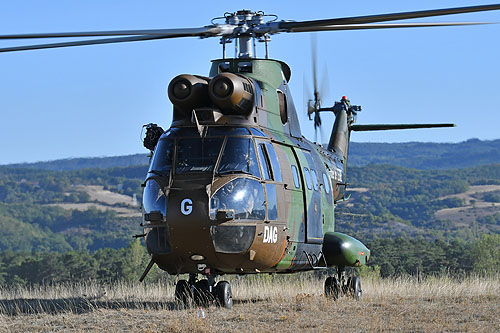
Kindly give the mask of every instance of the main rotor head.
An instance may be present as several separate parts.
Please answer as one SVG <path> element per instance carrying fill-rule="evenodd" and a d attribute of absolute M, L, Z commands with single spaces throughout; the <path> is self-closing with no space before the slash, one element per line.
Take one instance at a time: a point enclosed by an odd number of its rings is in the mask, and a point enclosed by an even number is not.
<path fill-rule="evenodd" d="M 235 58 L 251 58 L 256 56 L 256 46 L 255 41 L 264 42 L 265 43 L 266 53 L 265 58 L 269 58 L 268 43 L 270 40 L 270 31 L 266 31 L 269 29 L 262 29 L 262 27 L 276 21 L 278 17 L 277 15 L 268 15 L 261 11 L 254 12 L 249 10 L 240 10 L 233 13 L 226 12 L 223 17 L 219 17 L 212 19 L 212 24 L 215 25 L 215 21 L 219 19 L 224 19 L 227 30 L 233 33 L 221 36 L 221 43 L 223 46 L 223 58 L 225 58 L 225 54 L 226 44 L 230 43 L 234 40 L 236 40 L 235 51 L 236 53 Z M 265 17 L 271 17 L 273 18 L 265 23 Z M 236 50 L 239 45 L 239 52 Z"/>

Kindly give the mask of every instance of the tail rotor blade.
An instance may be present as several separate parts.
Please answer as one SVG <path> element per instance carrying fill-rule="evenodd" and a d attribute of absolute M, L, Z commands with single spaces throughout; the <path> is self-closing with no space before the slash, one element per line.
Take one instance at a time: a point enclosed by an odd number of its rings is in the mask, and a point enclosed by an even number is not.
<path fill-rule="evenodd" d="M 317 39 L 315 34 L 311 34 L 311 40 L 312 60 L 312 65 L 313 81 L 313 85 L 315 96 L 318 91 L 317 78 Z"/>

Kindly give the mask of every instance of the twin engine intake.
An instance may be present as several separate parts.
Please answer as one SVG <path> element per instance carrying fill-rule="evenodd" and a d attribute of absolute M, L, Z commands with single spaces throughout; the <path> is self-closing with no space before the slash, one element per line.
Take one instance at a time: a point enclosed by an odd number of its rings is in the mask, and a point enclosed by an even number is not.
<path fill-rule="evenodd" d="M 171 81 L 168 87 L 168 95 L 170 100 L 177 109 L 187 112 L 197 108 L 215 107 L 221 110 L 224 115 L 240 115 L 247 116 L 252 112 L 254 105 L 254 84 L 252 80 L 244 76 L 230 73 L 221 73 L 214 77 L 210 78 L 195 75 L 183 74 L 176 77 Z"/>

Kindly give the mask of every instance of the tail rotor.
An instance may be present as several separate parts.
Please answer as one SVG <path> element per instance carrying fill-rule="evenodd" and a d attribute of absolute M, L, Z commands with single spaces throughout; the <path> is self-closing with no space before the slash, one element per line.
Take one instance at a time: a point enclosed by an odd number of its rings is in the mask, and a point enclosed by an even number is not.
<path fill-rule="evenodd" d="M 322 123 L 320 115 L 320 110 L 322 101 L 323 93 L 326 87 L 328 79 L 326 69 L 325 71 L 321 87 L 318 86 L 317 59 L 317 49 L 316 36 L 312 35 L 311 39 L 312 65 L 313 91 L 312 98 L 307 91 L 308 96 L 307 103 L 306 107 L 309 120 L 313 120 L 314 127 L 315 133 L 315 141 L 318 142 L 318 131 L 319 129 L 320 139 L 319 143 L 322 144 L 323 142 Z"/>

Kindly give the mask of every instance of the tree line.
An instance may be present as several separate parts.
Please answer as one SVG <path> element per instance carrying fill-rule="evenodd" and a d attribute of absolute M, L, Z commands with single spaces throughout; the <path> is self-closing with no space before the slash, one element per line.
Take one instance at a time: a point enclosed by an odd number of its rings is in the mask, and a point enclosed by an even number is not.
<path fill-rule="evenodd" d="M 484 234 L 473 242 L 455 240 L 448 242 L 441 240 L 427 240 L 423 238 L 412 238 L 404 237 L 375 239 L 367 243 L 372 253 L 368 266 L 362 269 L 363 273 L 374 272 L 382 277 L 391 277 L 405 275 L 436 275 L 445 274 L 453 276 L 461 276 L 469 274 L 485 274 L 500 273 L 500 235 Z M 87 251 L 43 252 L 35 253 L 5 251 L 0 253 L 0 285 L 33 285 L 47 283 L 72 283 L 93 280 L 107 282 L 122 280 L 134 281 L 138 280 L 149 261 L 149 257 L 143 245 L 139 240 L 135 240 L 126 247 L 118 249 L 105 248 L 92 252 Z M 165 273 L 156 267 L 146 276 L 149 281 L 165 278 Z"/>

